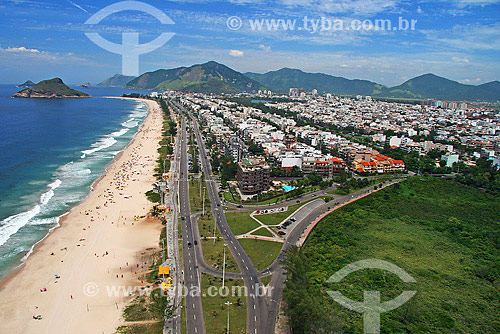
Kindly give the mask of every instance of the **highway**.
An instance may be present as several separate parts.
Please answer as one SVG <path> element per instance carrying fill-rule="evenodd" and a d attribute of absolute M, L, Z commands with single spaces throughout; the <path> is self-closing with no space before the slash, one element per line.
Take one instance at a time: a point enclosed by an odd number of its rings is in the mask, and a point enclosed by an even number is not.
<path fill-rule="evenodd" d="M 189 117 L 196 137 L 199 150 L 199 158 L 205 177 L 213 214 L 217 227 L 240 269 L 241 274 L 229 274 L 234 278 L 243 278 L 249 292 L 247 296 L 247 333 L 254 334 L 273 334 L 277 319 L 286 277 L 280 262 L 284 259 L 286 250 L 293 245 L 296 245 L 306 229 L 314 220 L 334 206 L 336 201 L 340 205 L 366 194 L 374 190 L 373 186 L 345 196 L 335 196 L 333 200 L 316 207 L 298 221 L 292 230 L 288 231 L 285 242 L 278 256 L 272 264 L 261 272 L 257 270 L 228 225 L 218 193 L 217 185 L 212 175 L 211 166 L 207 158 L 205 147 L 199 129 L 198 122 L 187 110 L 175 103 L 176 107 Z M 183 120 L 182 135 L 183 141 L 181 161 L 183 184 L 180 188 L 181 208 L 181 214 L 186 219 L 183 223 L 183 233 L 184 265 L 186 269 L 186 261 L 194 263 L 195 267 L 192 271 L 192 280 L 189 284 L 199 283 L 198 275 L 201 271 L 217 276 L 221 276 L 220 272 L 206 264 L 203 257 L 198 229 L 190 224 L 192 220 L 196 221 L 196 214 L 188 217 L 189 209 L 189 204 L 187 174 L 187 156 L 185 124 Z M 235 211 L 250 211 L 273 207 L 280 207 L 306 201 L 326 194 L 329 188 L 312 194 L 308 194 L 299 199 L 278 204 L 261 206 L 245 206 Z M 273 275 L 268 288 L 269 293 L 263 296 L 257 292 L 263 287 L 259 277 Z M 193 333 L 189 330 L 199 322 L 188 316 L 188 333 Z M 200 304 L 199 312 L 195 303 L 192 308 L 202 315 L 201 304 L 201 298 L 197 298 Z M 189 247 L 186 254 L 187 242 L 194 244 L 194 240 L 198 240 L 198 246 Z M 225 277 L 229 277 L 227 272 Z M 198 326 L 203 326 L 202 322 Z"/>
<path fill-rule="evenodd" d="M 187 141 L 186 120 L 182 116 L 180 139 L 180 156 L 179 177 L 178 181 L 179 185 L 178 190 L 179 206 L 181 218 L 182 244 L 183 253 L 184 279 L 184 286 L 190 291 L 199 291 L 200 285 L 200 272 L 198 266 L 198 261 L 197 248 L 193 247 L 195 235 L 192 224 L 190 211 L 188 173 Z M 205 328 L 203 314 L 202 303 L 200 294 L 188 293 L 185 297 L 186 324 L 187 332 L 189 334 L 205 333 Z"/>
<path fill-rule="evenodd" d="M 198 126 L 198 121 L 191 116 L 184 108 L 177 105 L 177 107 L 190 116 L 198 145 L 200 161 L 203 171 L 206 176 L 207 193 L 211 202 L 213 216 L 218 229 L 239 267 L 248 292 L 247 297 L 247 333 L 253 334 L 270 333 L 266 331 L 267 315 L 267 310 L 266 301 L 260 290 L 263 288 L 259 278 L 260 275 L 251 260 L 242 247 L 231 230 L 225 216 L 219 196 L 216 183 L 212 176 L 211 164 L 208 161 L 205 149 Z M 198 254 L 198 263 L 204 262 L 200 253 Z M 182 168 L 187 168 L 187 164 Z M 183 236 L 188 236 L 183 232 Z M 188 317 L 188 324 L 190 320 Z"/>

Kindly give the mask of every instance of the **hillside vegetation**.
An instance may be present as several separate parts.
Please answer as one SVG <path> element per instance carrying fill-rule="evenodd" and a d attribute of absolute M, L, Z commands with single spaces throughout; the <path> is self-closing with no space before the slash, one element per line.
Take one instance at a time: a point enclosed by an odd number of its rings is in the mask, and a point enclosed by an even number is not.
<path fill-rule="evenodd" d="M 291 326 L 295 333 L 363 333 L 362 315 L 343 308 L 327 295 L 327 290 L 337 290 L 351 299 L 363 302 L 363 290 L 380 291 L 382 301 L 391 300 L 406 290 L 416 290 L 417 294 L 404 305 L 381 316 L 381 333 L 500 333 L 500 327 L 500 209 L 500 199 L 477 189 L 449 180 L 426 178 L 419 179 L 413 178 L 385 189 L 337 210 L 323 219 L 315 228 L 302 249 L 293 248 L 289 253 L 285 264 L 288 271 L 288 278 L 284 294 Z M 351 274 L 339 283 L 331 284 L 324 283 L 331 275 L 348 264 L 363 259 L 379 259 L 388 261 L 402 268 L 415 278 L 417 283 L 402 283 L 396 275 L 379 270 L 367 269 Z"/>

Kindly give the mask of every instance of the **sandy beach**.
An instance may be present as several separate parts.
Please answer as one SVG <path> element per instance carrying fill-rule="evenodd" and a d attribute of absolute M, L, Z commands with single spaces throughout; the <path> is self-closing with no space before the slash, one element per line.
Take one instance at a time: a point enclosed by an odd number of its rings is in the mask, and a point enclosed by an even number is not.
<path fill-rule="evenodd" d="M 137 135 L 94 186 L 93 190 L 87 198 L 61 219 L 60 226 L 39 244 L 23 266 L 0 283 L 0 333 L 113 333 L 120 324 L 123 307 L 132 299 L 125 293 L 107 294 L 111 286 L 136 286 L 141 284 L 137 277 L 148 266 L 143 255 L 152 248 L 157 248 L 161 227 L 158 220 L 146 217 L 153 204 L 146 200 L 145 192 L 151 189 L 151 184 L 156 181 L 153 176 L 159 140 L 161 135 L 162 117 L 159 105 L 154 101 L 142 100 L 147 103 L 150 111 Z M 32 319 L 41 314 L 42 320 Z"/>

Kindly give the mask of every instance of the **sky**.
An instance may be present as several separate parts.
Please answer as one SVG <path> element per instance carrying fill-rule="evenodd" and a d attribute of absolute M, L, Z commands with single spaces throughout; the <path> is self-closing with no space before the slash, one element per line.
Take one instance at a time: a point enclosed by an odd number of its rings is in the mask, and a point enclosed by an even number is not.
<path fill-rule="evenodd" d="M 136 5 L 142 10 L 126 10 L 106 15 L 98 23 L 86 24 L 88 20 L 108 6 L 115 4 L 116 8 L 125 8 L 127 4 L 117 1 L 63 0 L 0 0 L 0 83 L 20 83 L 29 79 L 36 81 L 59 76 L 67 83 L 97 83 L 122 71 L 122 55 L 107 51 L 89 39 L 85 33 L 97 33 L 104 39 L 120 45 L 124 34 L 138 33 L 140 44 L 151 42 L 163 33 L 174 33 L 164 45 L 139 56 L 139 72 L 190 65 L 214 60 L 241 72 L 265 72 L 286 67 L 300 69 L 307 72 L 320 72 L 352 79 L 366 79 L 389 86 L 398 85 L 415 76 L 431 73 L 464 83 L 476 85 L 500 79 L 500 0 L 246 0 L 211 1 L 207 0 L 169 1 L 147 0 Z M 170 20 L 161 22 L 146 9 L 155 8 Z"/>

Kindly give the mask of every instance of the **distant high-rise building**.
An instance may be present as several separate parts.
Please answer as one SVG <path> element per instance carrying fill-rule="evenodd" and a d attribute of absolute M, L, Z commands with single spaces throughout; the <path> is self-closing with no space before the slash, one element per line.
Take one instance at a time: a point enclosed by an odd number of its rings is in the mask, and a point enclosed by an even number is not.
<path fill-rule="evenodd" d="M 294 97 L 298 97 L 300 92 L 299 88 L 290 88 L 289 93 L 290 96 Z"/>

